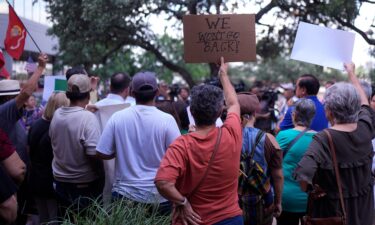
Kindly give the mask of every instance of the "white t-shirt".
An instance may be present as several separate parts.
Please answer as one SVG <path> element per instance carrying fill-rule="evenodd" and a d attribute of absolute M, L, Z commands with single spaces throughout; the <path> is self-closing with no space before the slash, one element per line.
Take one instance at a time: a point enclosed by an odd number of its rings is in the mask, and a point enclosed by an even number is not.
<path fill-rule="evenodd" d="M 125 99 L 121 96 L 116 94 L 109 93 L 106 98 L 103 99 L 95 103 L 95 105 L 99 107 L 102 106 L 106 106 L 110 105 L 121 104 L 125 103 Z"/>
<path fill-rule="evenodd" d="M 164 202 L 166 200 L 160 196 L 154 184 L 154 179 L 161 160 L 170 144 L 181 134 L 174 118 L 170 115 L 159 110 L 153 106 L 137 105 L 115 113 L 110 119 L 105 127 L 97 147 L 97 151 L 104 154 L 109 155 L 116 153 L 116 166 L 115 181 L 112 191 L 120 194 L 132 200 L 145 203 Z"/>
<path fill-rule="evenodd" d="M 100 137 L 100 129 L 99 124 L 94 114 L 80 107 L 62 107 L 55 112 L 50 126 L 49 133 L 53 150 L 54 157 L 52 162 L 53 174 L 57 181 L 72 183 L 83 183 L 92 182 L 100 176 L 101 172 L 92 162 L 91 156 L 95 156 L 96 152 L 95 150 L 98 140 Z"/>

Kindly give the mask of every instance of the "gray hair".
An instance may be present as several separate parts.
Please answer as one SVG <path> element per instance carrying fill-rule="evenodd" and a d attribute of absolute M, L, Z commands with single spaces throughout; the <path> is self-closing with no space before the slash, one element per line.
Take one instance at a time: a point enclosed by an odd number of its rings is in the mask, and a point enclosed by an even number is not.
<path fill-rule="evenodd" d="M 195 121 L 198 126 L 215 124 L 216 119 L 220 116 L 220 113 L 223 107 L 224 101 L 223 91 L 219 88 L 215 86 L 211 85 L 202 85 L 196 86 L 191 90 L 191 103 L 190 107 L 191 113 Z"/>
<path fill-rule="evenodd" d="M 325 101 L 325 110 L 329 110 L 334 118 L 336 124 L 353 123 L 358 121 L 358 114 L 360 109 L 361 103 L 360 96 L 359 94 L 352 84 L 341 82 L 335 84 L 327 89 L 324 99 Z"/>
<path fill-rule="evenodd" d="M 294 118 L 294 124 L 297 125 L 306 127 L 310 127 L 312 121 L 314 117 L 316 112 L 316 108 L 314 103 L 312 100 L 304 98 L 301 98 L 296 104 L 293 112 L 294 114 L 293 120 Z"/>
<path fill-rule="evenodd" d="M 360 84 L 365 93 L 368 100 L 370 103 L 372 92 L 372 87 L 370 83 L 364 80 L 360 80 Z"/>

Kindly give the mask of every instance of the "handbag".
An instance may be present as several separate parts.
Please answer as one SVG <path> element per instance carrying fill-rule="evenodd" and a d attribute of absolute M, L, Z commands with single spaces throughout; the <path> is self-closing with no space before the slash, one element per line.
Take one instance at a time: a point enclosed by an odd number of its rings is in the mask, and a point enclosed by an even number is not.
<path fill-rule="evenodd" d="M 311 192 L 309 194 L 308 202 L 307 215 L 303 217 L 303 224 L 306 225 L 346 225 L 346 218 L 347 220 L 343 197 L 342 188 L 339 170 L 337 161 L 336 154 L 333 142 L 332 137 L 328 130 L 324 130 L 328 137 L 330 149 L 330 151 L 333 163 L 335 175 L 339 193 L 340 203 L 342 214 L 341 216 L 337 216 L 324 218 L 313 218 L 312 216 L 313 200 L 320 196 L 326 194 L 316 188 Z"/>
<path fill-rule="evenodd" d="M 192 196 L 198 189 L 201 185 L 207 176 L 207 175 L 217 153 L 221 139 L 222 134 L 222 130 L 220 127 L 219 130 L 217 140 L 215 145 L 214 150 L 212 154 L 205 172 L 201 179 L 195 187 L 186 197 L 188 198 Z"/>

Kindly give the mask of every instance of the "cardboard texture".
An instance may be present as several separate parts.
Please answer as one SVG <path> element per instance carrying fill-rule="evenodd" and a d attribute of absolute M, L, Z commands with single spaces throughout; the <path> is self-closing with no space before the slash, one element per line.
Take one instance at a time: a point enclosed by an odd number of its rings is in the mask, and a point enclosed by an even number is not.
<path fill-rule="evenodd" d="M 255 14 L 224 14 L 222 15 L 187 15 L 183 17 L 184 43 L 184 58 L 186 63 L 216 63 L 220 62 L 220 57 L 223 56 L 226 62 L 256 61 L 255 17 Z"/>
<path fill-rule="evenodd" d="M 351 62 L 355 38 L 355 34 L 350 32 L 334 29 L 324 27 L 303 22 L 300 22 L 298 28 L 291 55 L 291 59 L 297 60 L 340 70 L 344 70 L 343 65 L 346 62 Z"/>

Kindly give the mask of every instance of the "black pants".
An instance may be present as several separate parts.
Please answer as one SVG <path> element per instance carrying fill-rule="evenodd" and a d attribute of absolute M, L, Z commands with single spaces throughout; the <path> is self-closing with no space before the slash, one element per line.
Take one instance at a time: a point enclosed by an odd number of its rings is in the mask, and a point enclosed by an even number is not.
<path fill-rule="evenodd" d="M 282 212 L 279 218 L 277 218 L 277 225 L 299 225 L 301 220 L 301 225 L 302 223 L 302 217 L 307 214 L 305 213 L 300 213 L 290 212 L 282 211 Z"/>
<path fill-rule="evenodd" d="M 55 190 L 58 197 L 58 202 L 60 210 L 60 216 L 65 216 L 67 208 L 75 212 L 81 211 L 87 208 L 93 201 L 97 200 L 101 201 L 100 197 L 102 193 L 104 185 L 104 178 L 100 178 L 92 182 L 81 184 L 70 183 L 55 181 Z"/>

